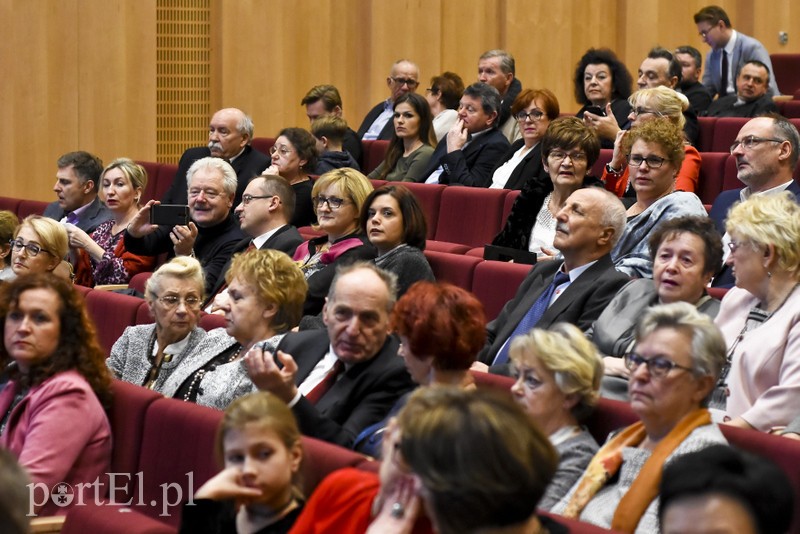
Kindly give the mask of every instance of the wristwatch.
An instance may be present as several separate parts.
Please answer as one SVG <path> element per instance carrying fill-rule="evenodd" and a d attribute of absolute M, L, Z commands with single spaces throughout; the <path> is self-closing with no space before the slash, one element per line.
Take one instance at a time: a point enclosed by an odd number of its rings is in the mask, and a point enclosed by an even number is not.
<path fill-rule="evenodd" d="M 624 169 L 624 167 L 621 169 L 617 170 L 613 168 L 609 161 L 605 166 L 605 170 L 610 174 L 619 175 L 623 173 Z"/>

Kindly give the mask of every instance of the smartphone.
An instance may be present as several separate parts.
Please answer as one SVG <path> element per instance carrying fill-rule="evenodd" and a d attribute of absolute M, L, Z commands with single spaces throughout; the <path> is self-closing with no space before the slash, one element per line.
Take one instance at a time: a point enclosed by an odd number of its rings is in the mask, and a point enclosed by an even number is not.
<path fill-rule="evenodd" d="M 585 112 L 591 113 L 595 115 L 602 116 L 606 116 L 606 113 L 604 109 L 598 106 L 592 105 L 586 107 Z"/>
<path fill-rule="evenodd" d="M 188 205 L 157 204 L 152 206 L 150 210 L 150 224 L 170 226 L 183 225 L 187 225 L 190 219 Z"/>

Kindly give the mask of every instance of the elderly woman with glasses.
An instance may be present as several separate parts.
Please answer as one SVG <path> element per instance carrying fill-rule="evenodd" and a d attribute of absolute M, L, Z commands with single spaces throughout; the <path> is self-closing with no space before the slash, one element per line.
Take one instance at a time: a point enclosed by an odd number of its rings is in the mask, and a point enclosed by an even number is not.
<path fill-rule="evenodd" d="M 732 208 L 726 221 L 730 252 L 726 262 L 733 269 L 736 285 L 725 295 L 716 322 L 727 342 L 729 372 L 720 389 L 728 392 L 727 402 L 722 405 L 732 425 L 765 431 L 789 424 L 800 412 L 800 208 L 789 191 L 773 195 L 755 195 Z"/>
<path fill-rule="evenodd" d="M 661 87 L 640 89 L 628 98 L 632 110 L 628 117 L 631 127 L 636 127 L 653 118 L 666 118 L 683 132 L 686 121 L 684 113 L 689 107 L 689 102 L 685 96 L 667 87 Z M 623 145 L 625 137 L 629 134 L 629 130 L 620 130 L 616 136 L 611 162 L 605 166 L 602 178 L 606 188 L 621 197 L 633 197 L 635 192 L 630 179 L 631 169 L 627 166 L 626 155 Z M 698 184 L 701 162 L 701 155 L 686 139 L 684 134 L 684 158 L 675 180 L 675 189 L 680 191 L 695 192 Z"/>
<path fill-rule="evenodd" d="M 493 173 L 491 188 L 499 188 L 520 190 L 529 182 L 546 177 L 542 157 L 542 139 L 552 121 L 558 118 L 560 110 L 556 96 L 548 89 L 526 89 L 519 94 L 512 105 L 511 110 L 512 115 L 518 122 L 521 139 L 514 142 L 499 162 Z"/>
<path fill-rule="evenodd" d="M 631 407 L 641 420 L 611 437 L 599 450 L 580 479 L 552 511 L 558 514 L 622 532 L 650 533 L 658 531 L 658 490 L 663 468 L 680 456 L 717 444 L 727 443 L 719 428 L 713 422 L 704 402 L 712 391 L 725 361 L 725 343 L 719 331 L 708 317 L 701 314 L 687 302 L 655 306 L 646 312 L 638 326 L 633 351 L 626 355 L 626 364 L 631 373 L 628 389 Z"/>
<path fill-rule="evenodd" d="M 323 305 L 338 265 L 348 264 L 360 260 L 373 260 L 376 256 L 376 251 L 367 239 L 359 225 L 360 213 L 367 198 L 373 189 L 371 182 L 360 172 L 347 168 L 331 170 L 321 176 L 314 184 L 312 192 L 318 223 L 315 228 L 325 233 L 321 236 L 302 243 L 297 249 L 294 256 L 308 283 L 308 294 L 303 309 L 304 315 L 318 315 L 322 310 Z"/>
<path fill-rule="evenodd" d="M 68 234 L 62 225 L 54 220 L 37 215 L 28 215 L 15 230 L 11 242 L 11 267 L 15 276 L 30 273 L 41 273 L 54 272 L 59 265 L 69 249 Z"/>
<path fill-rule="evenodd" d="M 707 212 L 699 198 L 694 193 L 675 191 L 675 180 L 685 156 L 683 133 L 677 125 L 663 117 L 647 121 L 631 129 L 624 139 L 623 148 L 632 171 L 632 184 L 637 200 L 626 210 L 627 222 L 624 232 L 611 253 L 616 269 L 632 277 L 653 278 L 653 264 L 648 247 L 648 238 L 662 222 L 682 216 L 707 216 Z"/>
<path fill-rule="evenodd" d="M 296 227 L 308 226 L 316 222 L 314 207 L 311 200 L 313 185 L 308 173 L 317 167 L 318 153 L 316 139 L 310 132 L 301 128 L 286 128 L 280 131 L 275 143 L 270 149 L 272 164 L 262 174 L 278 175 L 286 179 L 292 187 L 295 193 L 295 209 L 290 224 Z"/>

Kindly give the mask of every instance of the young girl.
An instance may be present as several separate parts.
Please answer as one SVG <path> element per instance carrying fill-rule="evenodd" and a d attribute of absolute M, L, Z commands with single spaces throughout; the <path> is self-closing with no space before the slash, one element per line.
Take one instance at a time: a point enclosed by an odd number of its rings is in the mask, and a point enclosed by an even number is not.
<path fill-rule="evenodd" d="M 181 532 L 225 534 L 229 533 L 284 534 L 288 532 L 302 509 L 303 503 L 300 491 L 296 484 L 302 457 L 300 434 L 295 419 L 289 408 L 278 398 L 267 392 L 258 392 L 236 400 L 227 409 L 217 434 L 216 450 L 224 469 L 208 481 L 195 493 L 193 506 L 184 504 L 182 519 Z"/>

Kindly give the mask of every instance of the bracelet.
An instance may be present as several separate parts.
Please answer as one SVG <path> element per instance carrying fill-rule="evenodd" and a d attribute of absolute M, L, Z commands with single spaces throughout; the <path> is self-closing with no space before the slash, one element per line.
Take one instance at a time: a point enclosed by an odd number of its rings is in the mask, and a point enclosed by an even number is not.
<path fill-rule="evenodd" d="M 613 168 L 610 163 L 605 164 L 605 169 L 609 174 L 618 175 L 616 176 L 621 175 L 624 171 L 624 167 L 621 169 L 617 170 Z"/>

